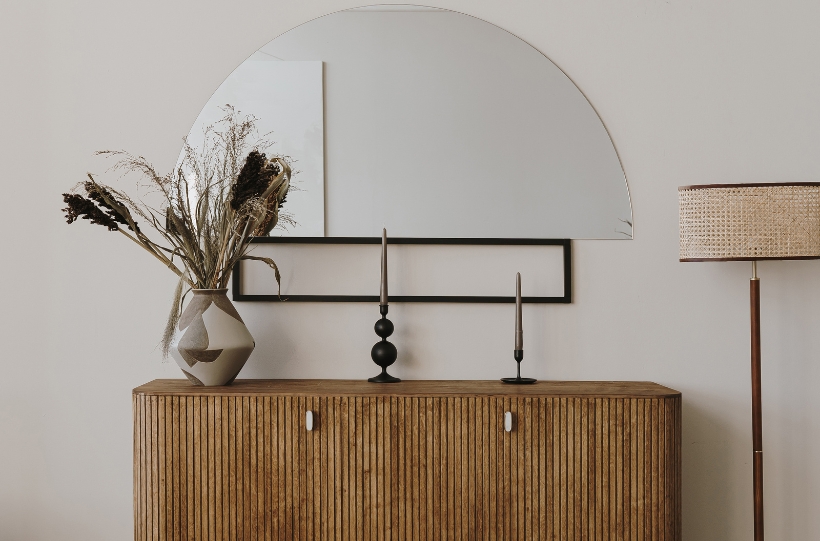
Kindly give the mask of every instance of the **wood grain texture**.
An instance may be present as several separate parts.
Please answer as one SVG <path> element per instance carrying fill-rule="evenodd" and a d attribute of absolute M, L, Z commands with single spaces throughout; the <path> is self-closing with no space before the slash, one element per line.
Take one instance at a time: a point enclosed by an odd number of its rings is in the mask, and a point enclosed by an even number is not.
<path fill-rule="evenodd" d="M 249 389 L 211 388 L 204 393 L 188 384 L 154 382 L 133 391 L 135 540 L 399 540 L 500 539 L 531 540 L 681 540 L 681 394 L 650 383 L 581 383 L 535 386 L 518 395 L 508 388 L 499 394 L 490 382 L 415 382 L 430 393 L 388 395 L 386 386 L 369 385 L 370 393 L 305 394 L 316 382 L 294 382 L 295 389 L 278 394 L 288 383 L 255 384 L 257 395 Z M 513 431 L 504 432 L 504 412 L 513 413 Z M 313 411 L 314 430 L 306 430 L 305 413 Z M 322 386 L 327 391 L 338 391 L 342 382 Z M 628 396 L 632 384 L 636 396 Z"/>
<path fill-rule="evenodd" d="M 355 397 L 375 396 L 416 397 L 468 397 L 472 396 L 531 397 L 565 396 L 622 398 L 653 397 L 658 398 L 680 396 L 680 392 L 652 382 L 596 381 L 539 381 L 531 385 L 508 385 L 496 380 L 491 381 L 449 380 L 408 380 L 388 385 L 377 385 L 361 380 L 237 380 L 229 386 L 219 387 L 193 386 L 187 379 L 158 379 L 134 389 L 135 394 L 150 396 L 238 396 Z"/>

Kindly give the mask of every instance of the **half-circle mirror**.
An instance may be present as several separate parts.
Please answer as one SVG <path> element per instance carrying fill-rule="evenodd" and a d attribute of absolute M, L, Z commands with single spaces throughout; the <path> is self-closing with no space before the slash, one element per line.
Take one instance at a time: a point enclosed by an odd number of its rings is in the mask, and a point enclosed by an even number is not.
<path fill-rule="evenodd" d="M 477 18 L 445 10 L 410 6 L 374 6 L 338 12 L 307 22 L 275 38 L 242 63 L 216 91 L 199 116 L 189 136 L 195 143 L 202 127 L 222 117 L 224 103 L 257 117 L 259 130 L 276 142 L 270 152 L 291 156 L 299 173 L 293 180 L 299 190 L 288 195 L 287 209 L 298 224 L 284 234 L 300 236 L 377 236 L 385 226 L 392 237 L 631 239 L 632 215 L 629 194 L 619 158 L 603 122 L 578 87 L 542 53 L 509 32 Z"/>

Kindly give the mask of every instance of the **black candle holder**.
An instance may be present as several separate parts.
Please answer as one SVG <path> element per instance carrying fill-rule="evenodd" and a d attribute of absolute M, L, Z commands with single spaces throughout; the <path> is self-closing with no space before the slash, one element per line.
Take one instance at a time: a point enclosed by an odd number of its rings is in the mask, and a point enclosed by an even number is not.
<path fill-rule="evenodd" d="M 520 364 L 523 359 L 523 350 L 514 350 L 514 358 L 517 363 L 517 376 L 514 378 L 503 378 L 500 380 L 504 383 L 513 384 L 531 384 L 536 382 L 537 380 L 533 378 L 522 378 L 520 374 Z"/>
<path fill-rule="evenodd" d="M 375 333 L 383 339 L 374 345 L 371 350 L 371 357 L 374 363 L 382 368 L 382 372 L 378 375 L 368 379 L 369 382 L 380 383 L 396 383 L 401 381 L 400 379 L 392 376 L 387 373 L 387 367 L 391 366 L 397 359 L 397 348 L 386 339 L 394 332 L 394 326 L 390 320 L 386 318 L 388 311 L 388 305 L 380 305 L 380 311 L 382 318 L 375 323 L 374 327 Z"/>

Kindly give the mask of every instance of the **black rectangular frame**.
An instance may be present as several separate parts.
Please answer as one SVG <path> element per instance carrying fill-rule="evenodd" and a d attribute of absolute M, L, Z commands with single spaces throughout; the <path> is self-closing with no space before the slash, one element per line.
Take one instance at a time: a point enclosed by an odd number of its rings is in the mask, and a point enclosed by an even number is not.
<path fill-rule="evenodd" d="M 564 286 L 563 297 L 548 297 L 538 296 L 522 297 L 523 303 L 554 303 L 567 304 L 572 302 L 572 263 L 570 239 L 506 239 L 484 238 L 426 238 L 388 237 L 387 244 L 430 245 L 491 245 L 552 246 L 559 245 L 563 247 L 563 264 Z M 244 302 L 369 302 L 375 303 L 379 301 L 379 295 L 278 295 L 255 295 L 242 293 L 240 262 L 233 268 L 232 285 L 233 301 Z M 269 244 L 381 244 L 381 237 L 253 237 L 250 243 Z M 389 302 L 464 303 L 515 303 L 515 296 L 436 296 L 410 295 L 408 296 L 389 296 Z"/>

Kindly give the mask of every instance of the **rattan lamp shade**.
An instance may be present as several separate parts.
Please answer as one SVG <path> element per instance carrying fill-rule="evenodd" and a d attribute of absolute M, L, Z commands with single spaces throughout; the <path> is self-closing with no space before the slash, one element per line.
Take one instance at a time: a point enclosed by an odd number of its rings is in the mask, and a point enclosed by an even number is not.
<path fill-rule="evenodd" d="M 789 184 L 716 184 L 679 187 L 680 221 L 680 261 L 794 259 L 820 259 L 820 183 L 793 183 Z"/>

